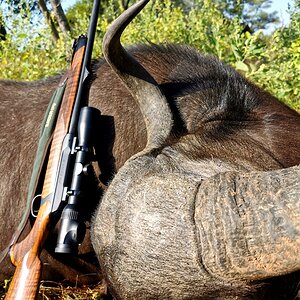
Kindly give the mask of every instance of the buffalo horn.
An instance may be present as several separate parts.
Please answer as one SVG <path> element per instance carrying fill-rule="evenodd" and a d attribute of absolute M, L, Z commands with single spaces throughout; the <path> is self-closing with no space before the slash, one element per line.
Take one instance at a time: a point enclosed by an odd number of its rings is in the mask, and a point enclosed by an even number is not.
<path fill-rule="evenodd" d="M 203 263 L 213 275 L 233 280 L 260 280 L 265 278 L 287 274 L 300 269 L 300 204 L 299 200 L 300 190 L 300 166 L 290 168 L 265 172 L 233 173 L 229 172 L 216 175 L 206 180 L 201 185 L 195 203 L 195 223 L 197 224 L 198 240 L 202 248 L 201 253 Z"/>
<path fill-rule="evenodd" d="M 106 34 L 103 41 L 103 53 L 106 60 L 126 86 L 139 105 L 145 121 L 147 129 L 147 144 L 146 148 L 143 152 L 147 152 L 153 149 L 161 147 L 163 143 L 169 135 L 172 127 L 172 122 L 171 112 L 166 100 L 157 83 L 151 75 L 138 63 L 136 59 L 127 52 L 122 46 L 120 42 L 120 38 L 122 33 L 127 26 L 150 0 L 141 0 L 132 6 L 113 22 Z"/>

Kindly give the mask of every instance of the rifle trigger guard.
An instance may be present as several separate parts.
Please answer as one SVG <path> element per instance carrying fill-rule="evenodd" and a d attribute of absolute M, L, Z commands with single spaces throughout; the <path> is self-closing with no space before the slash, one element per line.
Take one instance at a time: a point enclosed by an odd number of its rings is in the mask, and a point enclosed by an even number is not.
<path fill-rule="evenodd" d="M 37 195 L 32 199 L 30 209 L 31 214 L 35 219 L 37 216 L 38 211 L 35 213 L 33 209 L 33 207 L 34 203 L 37 198 L 42 196 L 43 195 L 39 194 Z"/>

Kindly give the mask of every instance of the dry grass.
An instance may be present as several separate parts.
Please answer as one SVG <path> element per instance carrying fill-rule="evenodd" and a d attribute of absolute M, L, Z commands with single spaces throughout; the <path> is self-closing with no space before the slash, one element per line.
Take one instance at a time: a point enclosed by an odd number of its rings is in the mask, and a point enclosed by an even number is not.
<path fill-rule="evenodd" d="M 73 287 L 69 286 L 63 284 L 50 281 L 42 281 L 40 285 L 38 300 L 102 300 L 106 299 L 107 291 L 106 286 L 100 283 L 96 285 L 90 286 Z M 3 287 L 0 293 L 0 300 L 4 299 L 5 295 L 5 291 Z"/>

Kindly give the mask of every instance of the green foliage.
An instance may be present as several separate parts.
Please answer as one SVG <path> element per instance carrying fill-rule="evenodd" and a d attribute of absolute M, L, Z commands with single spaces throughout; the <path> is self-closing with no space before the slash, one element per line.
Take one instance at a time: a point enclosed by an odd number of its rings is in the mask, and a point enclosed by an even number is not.
<path fill-rule="evenodd" d="M 297 5 L 291 15 L 291 22 L 289 27 L 280 29 L 274 32 L 265 46 L 259 50 L 255 59 L 261 63 L 255 68 L 246 74 L 254 81 L 259 83 L 264 88 L 271 92 L 284 102 L 294 108 L 300 111 L 300 12 L 300 4 L 297 8 Z"/>
<path fill-rule="evenodd" d="M 70 56 L 69 52 L 71 47 L 71 39 L 65 38 L 65 40 L 60 40 L 57 44 L 53 44 L 50 32 L 43 22 L 36 21 L 32 23 L 35 14 L 31 11 L 31 7 L 26 7 L 21 14 L 14 15 L 13 11 L 6 12 L 7 17 L 5 24 L 8 29 L 6 35 L 6 40 L 0 41 L 0 55 L 1 59 L 0 70 L 0 77 L 3 78 L 23 80 L 32 80 L 53 74 L 58 70 L 66 69 L 66 59 Z M 29 18 L 23 18 L 25 13 Z"/>
<path fill-rule="evenodd" d="M 241 22 L 245 24 L 249 25 L 252 30 L 266 29 L 269 23 L 278 23 L 279 19 L 276 12 L 270 12 L 266 11 L 271 7 L 272 0 L 214 0 L 220 10 L 223 14 L 231 19 L 237 16 Z"/>
<path fill-rule="evenodd" d="M 244 31 L 240 17 L 226 18 L 214 0 L 193 0 L 193 6 L 189 9 L 179 3 L 183 1 L 166 0 L 162 1 L 151 1 L 126 30 L 121 41 L 126 45 L 141 43 L 185 43 L 197 48 L 201 51 L 218 57 L 231 65 L 247 77 L 272 93 L 286 103 L 297 109 L 300 109 L 299 93 L 300 89 L 300 51 L 300 7 L 296 5 L 295 11 L 291 15 L 292 21 L 289 27 L 278 30 L 270 36 L 264 36 L 262 32 L 258 31 L 253 34 Z M 5 41 L 0 42 L 0 56 L 2 60 L 0 67 L 0 78 L 31 80 L 54 74 L 65 68 L 71 56 L 71 37 L 66 37 L 54 45 L 48 30 L 42 26 L 34 28 L 24 19 L 15 19 L 14 30 L 8 33 Z M 94 56 L 98 58 L 101 54 L 101 42 L 109 24 L 123 11 L 125 1 L 117 0 L 105 0 L 98 23 L 94 49 Z M 87 30 L 89 13 L 91 8 L 91 0 L 82 0 L 67 12 L 67 16 L 72 28 L 72 35 L 76 36 Z"/>
<path fill-rule="evenodd" d="M 6 40 L 0 42 L 0 54 L 1 58 L 0 73 L 2 78 L 22 80 L 33 80 L 54 74 L 61 70 L 66 68 L 66 59 L 71 55 L 65 51 L 71 47 L 71 41 L 67 41 L 59 40 L 57 44 L 53 45 L 51 37 L 47 30 L 43 29 L 38 32 L 34 32 L 35 37 L 34 37 L 33 41 L 27 41 L 27 35 L 24 33 L 19 33 L 13 36 L 10 34 L 6 34 Z M 68 42 L 68 47 L 64 44 Z"/>
<path fill-rule="evenodd" d="M 28 8 L 31 11 L 37 10 L 38 8 L 38 2 L 34 0 L 0 0 L 0 4 L 8 5 L 12 9 L 13 13 L 18 14 L 22 13 L 27 12 Z M 23 16 L 28 18 L 28 15 L 26 14 Z"/>

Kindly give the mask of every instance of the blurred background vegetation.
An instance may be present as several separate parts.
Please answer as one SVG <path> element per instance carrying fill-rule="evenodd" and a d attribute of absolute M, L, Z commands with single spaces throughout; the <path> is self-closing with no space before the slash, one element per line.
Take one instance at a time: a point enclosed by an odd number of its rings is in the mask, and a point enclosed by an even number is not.
<path fill-rule="evenodd" d="M 142 12 L 133 22 L 126 31 L 123 37 L 123 44 L 128 45 L 139 43 L 183 43 L 188 44 L 204 52 L 218 57 L 232 66 L 248 78 L 273 94 L 293 108 L 300 110 L 300 0 L 295 0 L 293 6 L 289 11 L 291 22 L 287 25 L 279 28 L 272 32 L 263 30 L 280 21 L 276 12 L 267 12 L 272 0 L 157 0 L 150 2 Z M 33 80 L 55 74 L 67 67 L 71 56 L 72 39 L 87 30 L 89 16 L 93 0 L 79 0 L 65 11 L 61 7 L 59 0 L 0 0 L 1 7 L 0 14 L 0 79 Z M 136 0 L 102 0 L 100 15 L 97 28 L 97 36 L 94 48 L 94 57 L 101 57 L 101 41 L 110 23 L 125 9 Z"/>

